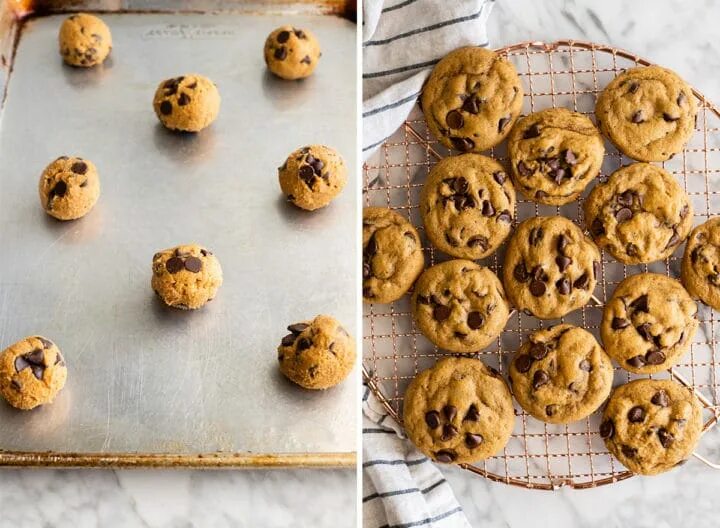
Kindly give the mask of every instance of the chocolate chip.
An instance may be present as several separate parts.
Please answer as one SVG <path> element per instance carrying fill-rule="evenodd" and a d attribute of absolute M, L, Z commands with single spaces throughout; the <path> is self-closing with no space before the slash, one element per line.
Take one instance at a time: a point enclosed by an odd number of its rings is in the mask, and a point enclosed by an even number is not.
<path fill-rule="evenodd" d="M 629 89 L 629 93 L 636 93 L 639 87 L 639 84 L 636 82 L 632 82 L 630 85 Z"/>
<path fill-rule="evenodd" d="M 575 154 L 572 150 L 568 149 L 564 151 L 564 158 L 566 163 L 571 166 L 576 164 L 578 160 Z"/>
<path fill-rule="evenodd" d="M 534 246 L 538 245 L 542 240 L 544 235 L 544 231 L 542 227 L 532 229 L 529 235 L 529 243 Z"/>
<path fill-rule="evenodd" d="M 537 370 L 533 376 L 533 389 L 537 390 L 542 386 L 549 383 L 550 379 L 549 375 L 545 371 L 541 370 Z"/>
<path fill-rule="evenodd" d="M 645 358 L 645 362 L 650 365 L 660 365 L 664 363 L 666 359 L 665 355 L 662 351 L 658 350 L 651 350 L 646 353 Z"/>
<path fill-rule="evenodd" d="M 523 139 L 529 139 L 538 137 L 540 134 L 540 130 L 538 124 L 534 124 L 524 131 L 523 135 Z"/>
<path fill-rule="evenodd" d="M 615 217 L 618 223 L 620 223 L 624 222 L 633 218 L 633 212 L 628 208 L 625 207 L 620 209 L 615 213 Z"/>
<path fill-rule="evenodd" d="M 496 171 L 493 175 L 494 180 L 498 183 L 498 184 L 503 185 L 506 180 L 506 176 L 505 172 L 501 171 Z"/>
<path fill-rule="evenodd" d="M 305 350 L 310 348 L 312 346 L 312 342 L 310 339 L 303 337 L 298 341 L 296 349 L 297 349 L 297 352 L 301 352 Z"/>
<path fill-rule="evenodd" d="M 605 230 L 604 226 L 602 222 L 599 218 L 595 218 L 592 222 L 590 227 L 591 233 L 595 236 L 600 236 L 604 234 Z"/>
<path fill-rule="evenodd" d="M 80 161 L 73 163 L 71 167 L 72 172 L 76 173 L 77 174 L 82 175 L 86 173 L 88 169 L 88 165 L 84 162 L 83 161 Z"/>
<path fill-rule="evenodd" d="M 653 337 L 650 332 L 651 324 L 649 323 L 644 323 L 635 328 L 636 330 L 643 339 L 647 341 L 652 341 Z"/>
<path fill-rule="evenodd" d="M 11 381 L 11 385 L 15 390 L 19 391 L 22 390 L 22 385 L 18 380 L 14 379 Z"/>
<path fill-rule="evenodd" d="M 291 346 L 295 341 L 297 337 L 297 335 L 292 333 L 283 337 L 281 341 L 281 345 L 284 346 Z"/>
<path fill-rule="evenodd" d="M 553 404 L 549 405 L 547 405 L 545 411 L 547 416 L 552 416 L 557 412 L 558 406 Z"/>
<path fill-rule="evenodd" d="M 471 421 L 475 422 L 479 421 L 480 417 L 479 411 L 476 405 L 475 404 L 471 404 L 464 418 L 463 417 L 463 421 Z"/>
<path fill-rule="evenodd" d="M 440 450 L 435 455 L 435 460 L 442 463 L 452 463 L 456 459 L 456 455 L 454 451 L 448 450 Z"/>
<path fill-rule="evenodd" d="M 444 424 L 441 439 L 443 441 L 447 441 L 455 437 L 458 433 L 457 428 L 451 424 Z"/>
<path fill-rule="evenodd" d="M 564 256 L 559 256 L 557 257 L 556 257 L 555 261 L 558 267 L 561 272 L 564 272 L 567 267 L 572 263 L 572 259 L 568 257 Z"/>
<path fill-rule="evenodd" d="M 182 92 L 178 98 L 178 105 L 180 106 L 184 106 L 190 103 L 190 98 L 187 94 L 183 93 Z"/>
<path fill-rule="evenodd" d="M 439 305 L 434 307 L 433 311 L 433 315 L 434 319 L 440 322 L 444 321 L 450 317 L 451 311 L 449 307 L 443 305 Z"/>
<path fill-rule="evenodd" d="M 566 295 L 570 293 L 571 291 L 571 286 L 569 281 L 567 278 L 563 278 L 556 281 L 556 287 L 558 291 L 561 295 Z"/>
<path fill-rule="evenodd" d="M 630 256 L 636 256 L 638 253 L 638 248 L 635 244 L 631 243 L 628 243 L 626 247 L 626 253 Z"/>
<path fill-rule="evenodd" d="M 282 30 L 277 36 L 277 41 L 282 44 L 283 43 L 287 42 L 290 36 L 289 32 L 285 30 Z"/>
<path fill-rule="evenodd" d="M 547 356 L 549 349 L 547 345 L 543 343 L 532 343 L 528 352 L 530 357 L 534 360 L 541 360 Z"/>
<path fill-rule="evenodd" d="M 17 356 L 14 362 L 14 366 L 16 371 L 18 373 L 24 369 L 29 367 L 30 363 L 26 360 L 24 356 Z"/>
<path fill-rule="evenodd" d="M 481 434 L 466 433 L 465 438 L 465 444 L 469 449 L 473 449 L 479 446 L 483 442 L 483 438 Z"/>
<path fill-rule="evenodd" d="M 287 50 L 284 45 L 280 47 L 276 48 L 274 52 L 274 58 L 278 60 L 285 60 L 287 56 Z"/>
<path fill-rule="evenodd" d="M 305 39 L 307 38 L 304 32 L 300 29 L 293 28 L 293 31 L 297 38 L 298 37 L 300 39 Z"/>
<path fill-rule="evenodd" d="M 644 409 L 640 406 L 634 406 L 628 411 L 627 416 L 629 422 L 634 423 L 640 423 L 644 421 L 645 417 L 645 413 Z"/>
<path fill-rule="evenodd" d="M 584 274 L 574 281 L 573 286 L 575 288 L 583 289 L 587 289 L 589 285 L 589 278 L 587 273 L 584 273 Z"/>
<path fill-rule="evenodd" d="M 472 248 L 479 247 L 484 250 L 488 250 L 489 244 L 488 240 L 485 236 L 477 235 L 471 238 L 468 242 L 467 245 Z"/>
<path fill-rule="evenodd" d="M 662 390 L 657 391 L 650 400 L 655 405 L 662 407 L 669 407 L 669 397 L 666 391 Z"/>
<path fill-rule="evenodd" d="M 667 243 L 665 249 L 671 248 L 673 246 L 677 245 L 680 241 L 680 239 L 676 230 L 673 230 L 673 233 Z"/>
<path fill-rule="evenodd" d="M 498 122 L 498 133 L 502 133 L 506 125 L 510 122 L 511 118 L 510 116 L 509 116 L 501 118 Z"/>
<path fill-rule="evenodd" d="M 611 438 L 614 434 L 614 425 L 611 420 L 607 420 L 602 422 L 599 429 L 600 435 L 602 438 L 607 439 Z"/>
<path fill-rule="evenodd" d="M 519 161 L 517 165 L 517 169 L 521 176 L 527 177 L 532 176 L 533 172 L 523 161 Z"/>
<path fill-rule="evenodd" d="M 582 370 L 588 372 L 592 372 L 592 366 L 591 362 L 587 359 L 583 359 L 578 365 L 581 371 Z"/>
<path fill-rule="evenodd" d="M 463 152 L 472 150 L 475 145 L 474 141 L 468 138 L 458 137 L 451 137 L 451 141 L 455 149 Z"/>
<path fill-rule="evenodd" d="M 462 106 L 462 110 L 475 115 L 479 113 L 480 105 L 481 101 L 477 96 L 471 95 L 465 99 Z"/>
<path fill-rule="evenodd" d="M 627 319 L 616 317 L 612 318 L 611 327 L 614 330 L 620 330 L 625 328 L 629 326 L 631 322 Z"/>
<path fill-rule="evenodd" d="M 159 108 L 160 108 L 160 112 L 164 115 L 170 115 L 172 112 L 172 105 L 170 101 L 166 100 L 165 100 L 163 101 L 162 101 Z"/>
<path fill-rule="evenodd" d="M 434 429 L 440 426 L 440 415 L 437 411 L 433 410 L 426 413 L 425 416 L 425 422 L 429 428 Z"/>
<path fill-rule="evenodd" d="M 491 201 L 485 200 L 482 205 L 482 209 L 481 211 L 483 216 L 492 216 L 495 214 L 495 210 L 490 202 Z"/>
<path fill-rule="evenodd" d="M 169 273 L 173 274 L 177 273 L 183 269 L 184 269 L 184 263 L 182 259 L 178 257 L 173 257 L 168 259 L 165 265 L 166 269 Z"/>
<path fill-rule="evenodd" d="M 637 454 L 637 449 L 627 445 L 622 445 L 621 450 L 623 455 L 627 457 L 628 458 L 634 458 Z"/>
<path fill-rule="evenodd" d="M 649 309 L 648 308 L 648 294 L 643 294 L 630 303 L 630 307 L 637 311 L 642 312 L 648 313 Z"/>
<path fill-rule="evenodd" d="M 55 344 L 51 341 L 42 337 L 39 337 L 38 335 L 37 339 L 43 344 L 43 347 L 47 349 L 53 347 L 54 345 Z"/>
<path fill-rule="evenodd" d="M 300 179 L 312 190 L 312 185 L 315 180 L 316 176 L 314 169 L 309 165 L 304 165 L 299 168 L 298 173 Z"/>
<path fill-rule="evenodd" d="M 483 318 L 481 313 L 477 311 L 473 311 L 468 314 L 467 321 L 468 326 L 472 329 L 476 330 L 482 327 L 483 323 Z"/>
<path fill-rule="evenodd" d="M 523 373 L 527 373 L 530 369 L 533 361 L 531 357 L 527 355 L 523 354 L 516 357 L 515 362 L 515 367 L 519 372 Z"/>
<path fill-rule="evenodd" d="M 630 366 L 634 368 L 640 368 L 645 366 L 646 364 L 645 357 L 640 355 L 629 358 L 625 362 Z"/>
<path fill-rule="evenodd" d="M 451 110 L 446 116 L 446 122 L 448 126 L 453 129 L 460 129 L 464 124 L 464 119 L 461 113 L 456 110 Z"/>
<path fill-rule="evenodd" d="M 516 280 L 520 282 L 524 282 L 528 280 L 529 276 L 528 272 L 524 263 L 520 263 L 515 266 L 513 271 L 513 275 Z"/>
<path fill-rule="evenodd" d="M 512 222 L 512 218 L 511 214 L 509 210 L 503 210 L 497 217 L 496 219 L 499 223 L 500 221 L 510 223 Z"/>
<path fill-rule="evenodd" d="M 663 119 L 667 122 L 673 122 L 678 120 L 681 118 L 678 116 L 672 116 L 671 114 L 667 113 L 663 113 Z"/>
<path fill-rule="evenodd" d="M 558 252 L 562 255 L 564 255 L 564 252 L 568 244 L 567 238 L 562 234 L 561 233 L 558 237 L 557 241 L 557 245 L 556 247 Z"/>
<path fill-rule="evenodd" d="M 457 409 L 455 406 L 451 405 L 445 405 L 442 410 L 443 414 L 448 421 L 451 421 L 456 417 L 457 413 Z"/>
<path fill-rule="evenodd" d="M 67 190 L 67 183 L 61 180 L 54 185 L 49 194 L 49 200 L 55 197 L 62 197 L 66 194 Z"/>
<path fill-rule="evenodd" d="M 300 63 L 309 64 L 307 65 L 311 64 L 312 61 L 310 56 L 309 55 L 305 55 L 300 61 Z"/>
<path fill-rule="evenodd" d="M 634 113 L 633 114 L 631 119 L 633 123 L 638 124 L 644 122 L 645 118 L 644 120 L 643 114 L 641 110 L 639 110 Z"/>
<path fill-rule="evenodd" d="M 674 436 L 668 431 L 664 428 L 660 428 L 658 431 L 658 438 L 662 446 L 667 449 L 671 446 L 674 441 Z"/>
<path fill-rule="evenodd" d="M 619 205 L 626 206 L 628 207 L 632 205 L 634 193 L 628 190 L 616 196 L 616 200 Z"/>
<path fill-rule="evenodd" d="M 198 257 L 190 256 L 185 261 L 184 266 L 186 270 L 194 273 L 198 273 L 202 268 L 202 262 Z"/>
<path fill-rule="evenodd" d="M 533 280 L 530 285 L 530 291 L 533 296 L 539 297 L 543 295 L 546 291 L 546 286 L 544 282 L 537 280 Z"/>
<path fill-rule="evenodd" d="M 309 327 L 309 324 L 305 323 L 294 323 L 296 324 L 292 324 L 287 327 L 288 330 L 295 334 L 299 334 L 301 333 Z"/>

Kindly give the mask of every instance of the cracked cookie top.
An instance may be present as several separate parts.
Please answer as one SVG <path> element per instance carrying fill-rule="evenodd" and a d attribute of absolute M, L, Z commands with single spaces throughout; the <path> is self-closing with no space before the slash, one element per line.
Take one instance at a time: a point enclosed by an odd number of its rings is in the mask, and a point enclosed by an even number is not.
<path fill-rule="evenodd" d="M 681 274 L 682 283 L 691 295 L 716 310 L 720 310 L 720 217 L 714 217 L 694 229 L 689 236 L 682 261 Z"/>

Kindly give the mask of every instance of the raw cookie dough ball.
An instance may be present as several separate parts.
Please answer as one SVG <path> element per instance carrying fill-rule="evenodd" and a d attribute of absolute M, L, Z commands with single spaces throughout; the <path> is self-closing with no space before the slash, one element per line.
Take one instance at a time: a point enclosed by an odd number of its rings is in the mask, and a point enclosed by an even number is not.
<path fill-rule="evenodd" d="M 71 220 L 79 218 L 88 213 L 96 203 L 100 193 L 100 186 L 97 170 L 94 164 L 88 160 L 76 157 L 61 156 L 47 166 L 42 173 L 39 184 L 39 193 L 41 204 L 48 214 L 59 220 Z"/>
<path fill-rule="evenodd" d="M 654 475 L 670 470 L 687 459 L 694 450 L 702 431 L 702 411 L 700 402 L 691 390 L 675 381 L 667 380 L 641 379 L 622 385 L 614 390 L 604 411 L 599 433 L 612 454 L 632 472 L 644 475 Z"/>
<path fill-rule="evenodd" d="M 609 395 L 613 380 L 613 367 L 610 359 L 590 332 L 566 323 L 533 332 L 519 349 L 510 366 L 509 372 L 513 394 L 522 407 L 535 418 L 548 423 L 569 423 L 586 417 L 596 410 Z"/>
<path fill-rule="evenodd" d="M 697 111 L 697 103 L 690 86 L 673 72 L 658 66 L 632 68 L 622 73 L 610 82 L 598 98 L 595 111 L 601 130 L 623 154 L 640 161 L 664 161 L 681 151 L 692 135 L 694 128 Z"/>
<path fill-rule="evenodd" d="M 488 367 L 479 359 L 460 357 L 449 357 L 438 361 L 436 365 L 420 373 L 411 383 L 405 393 L 403 415 L 404 427 L 409 439 L 426 455 L 437 462 L 448 463 L 470 463 L 485 459 L 499 452 L 510 440 L 515 418 L 511 395 L 507 385 L 497 371 Z"/>
<path fill-rule="evenodd" d="M 280 369 L 285 376 L 295 383 L 307 389 L 326 389 L 338 384 L 348 376 L 355 364 L 356 353 L 354 340 L 337 320 L 327 315 L 319 315 L 311 321 L 305 321 L 287 326 L 290 333 L 283 338 L 277 350 Z"/>
<path fill-rule="evenodd" d="M 521 192 L 531 200 L 550 205 L 562 205 L 575 200 L 600 171 L 604 154 L 604 142 L 599 132 L 585 115 L 562 108 L 550 108 L 530 115 L 521 119 L 513 129 L 508 138 L 508 148 L 513 178 Z"/>
<path fill-rule="evenodd" d="M 64 359 L 59 349 L 52 341 L 40 336 L 30 336 L 12 345 L 0 353 L 0 394 L 15 408 L 26 410 L 32 409 L 40 405 L 51 403 L 65 384 L 67 376 L 67 370 Z"/>
<path fill-rule="evenodd" d="M 287 195 L 288 200 L 303 209 L 311 211 L 328 205 L 343 189 L 347 180 L 347 170 L 343 159 L 336 151 L 329 147 L 320 145 L 311 145 L 296 150 L 290 154 L 284 164 L 278 169 L 280 185 L 283 193 Z"/>
<path fill-rule="evenodd" d="M 179 246 L 163 250 L 155 254 L 153 258 L 153 274 L 151 284 L 153 289 L 164 302 L 169 306 L 182 309 L 198 309 L 214 298 L 223 280 L 221 267 L 217 258 L 208 250 L 198 245 L 192 244 Z"/>
<path fill-rule="evenodd" d="M 465 152 L 481 152 L 497 145 L 508 135 L 522 108 L 523 90 L 515 68 L 507 59 L 490 50 L 478 47 L 463 47 L 448 54 L 436 65 L 424 87 L 421 98 L 422 107 L 429 130 L 446 147 Z"/>
<path fill-rule="evenodd" d="M 73 66 L 89 67 L 101 64 L 106 58 L 112 49 L 112 40 L 110 31 L 106 24 L 98 17 L 84 13 L 68 16 L 63 22 L 59 32 L 59 45 L 60 53 L 66 63 Z"/>
<path fill-rule="evenodd" d="M 368 207 L 363 210 L 363 301 L 370 303 L 390 303 L 402 297 L 410 288 L 424 268 L 425 261 L 419 234 L 406 218 L 396 212 L 386 208 L 376 207 Z"/>
<path fill-rule="evenodd" d="M 221 98 L 215 84 L 207 77 L 197 74 L 189 74 L 162 81 L 156 91 L 153 102 L 154 109 L 159 120 L 166 127 L 174 131 L 197 132 L 209 126 L 218 116 Z"/>
<path fill-rule="evenodd" d="M 651 374 L 672 368 L 689 349 L 698 326 L 697 313 L 698 307 L 677 279 L 654 273 L 640 273 L 626 278 L 617 287 L 605 305 L 600 330 L 603 343 L 608 354 L 623 368 L 636 374 Z"/>
<path fill-rule="evenodd" d="M 311 75 L 315 69 L 321 55 L 319 44 L 314 34 L 309 31 L 287 25 L 276 29 L 267 37 L 264 48 L 264 58 L 269 70 L 274 74 L 284 79 L 293 80 L 305 78 Z"/>
<path fill-rule="evenodd" d="M 682 261 L 681 278 L 683 284 L 690 294 L 716 310 L 720 310 L 720 217 L 714 217 L 693 230 L 688 240 Z"/>

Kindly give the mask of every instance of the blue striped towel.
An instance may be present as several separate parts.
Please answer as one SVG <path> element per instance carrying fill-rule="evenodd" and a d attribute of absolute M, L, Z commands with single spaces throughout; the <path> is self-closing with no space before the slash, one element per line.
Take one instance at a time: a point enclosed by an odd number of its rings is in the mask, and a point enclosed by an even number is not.
<path fill-rule="evenodd" d="M 495 0 L 364 0 L 363 6 L 363 158 L 367 158 L 402 125 L 421 91 L 424 81 L 440 58 L 452 50 L 465 45 L 488 46 L 486 23 Z"/>
<path fill-rule="evenodd" d="M 444 477 L 431 460 L 418 451 L 403 435 L 401 427 L 386 412 L 366 386 L 363 398 L 363 528 L 408 528 L 413 527 L 436 528 L 471 528 L 458 502 Z"/>

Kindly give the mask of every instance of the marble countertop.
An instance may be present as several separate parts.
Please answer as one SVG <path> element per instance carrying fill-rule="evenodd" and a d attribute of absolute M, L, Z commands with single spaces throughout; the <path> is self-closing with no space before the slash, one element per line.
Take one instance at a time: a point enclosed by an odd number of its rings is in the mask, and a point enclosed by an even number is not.
<path fill-rule="evenodd" d="M 709 1 L 685 2 L 678 0 L 662 0 L 630 2 L 617 0 L 594 1 L 590 0 L 574 1 L 500 0 L 495 5 L 489 24 L 490 43 L 494 48 L 525 40 L 552 41 L 567 38 L 605 43 L 628 50 L 676 71 L 713 101 L 720 102 L 720 44 L 717 38 L 717 22 L 720 18 L 720 5 Z M 720 494 L 720 470 L 712 470 L 695 459 L 676 471 L 656 477 L 637 477 L 608 486 L 587 490 L 562 489 L 554 492 L 534 491 L 491 482 L 458 469 L 442 468 L 473 526 L 519 528 L 578 528 L 642 528 L 709 527 L 720 526 L 716 497 Z M 713 431 L 703 436 L 700 451 L 712 460 L 720 463 L 720 431 Z"/>

